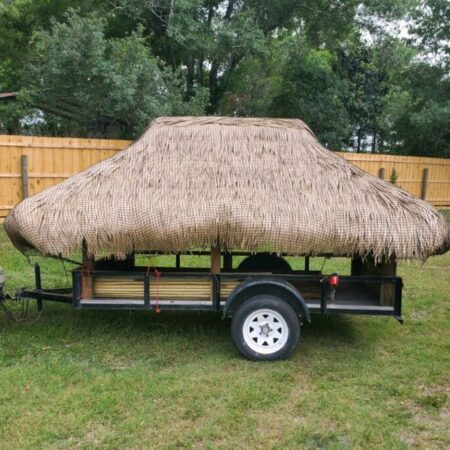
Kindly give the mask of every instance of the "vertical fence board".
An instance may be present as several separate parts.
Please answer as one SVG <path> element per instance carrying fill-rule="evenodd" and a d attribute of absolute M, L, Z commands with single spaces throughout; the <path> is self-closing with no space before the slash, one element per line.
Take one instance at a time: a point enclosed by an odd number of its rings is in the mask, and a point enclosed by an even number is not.
<path fill-rule="evenodd" d="M 33 195 L 45 188 L 56 184 L 90 166 L 111 156 L 130 145 L 131 141 L 66 138 L 51 138 L 22 136 L 0 135 L 0 218 L 5 217 L 13 206 L 22 199 L 21 158 L 26 154 L 28 161 L 28 185 L 29 195 Z M 411 157 L 404 156 L 338 152 L 338 154 L 357 166 L 377 177 L 381 178 L 384 170 L 384 180 L 390 182 L 393 168 L 398 173 L 397 185 L 419 197 L 423 196 L 423 185 L 424 169 L 428 169 L 426 195 L 428 201 L 438 207 L 450 207 L 450 159 Z"/>

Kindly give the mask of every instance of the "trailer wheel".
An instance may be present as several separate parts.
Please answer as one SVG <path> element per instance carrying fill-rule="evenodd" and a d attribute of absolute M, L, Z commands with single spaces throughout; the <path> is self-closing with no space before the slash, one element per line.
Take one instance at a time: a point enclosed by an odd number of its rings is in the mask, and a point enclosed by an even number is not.
<path fill-rule="evenodd" d="M 242 354 L 252 360 L 267 360 L 272 361 L 288 358 L 296 348 L 300 337 L 300 321 L 293 308 L 281 298 L 270 295 L 257 295 L 246 300 L 233 315 L 231 328 L 233 341 Z"/>

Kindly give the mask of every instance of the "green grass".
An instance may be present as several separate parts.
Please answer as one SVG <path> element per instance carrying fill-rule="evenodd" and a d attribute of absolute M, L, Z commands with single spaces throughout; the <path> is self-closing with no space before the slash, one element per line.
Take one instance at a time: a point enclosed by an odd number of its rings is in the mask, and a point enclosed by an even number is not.
<path fill-rule="evenodd" d="M 450 209 L 445 209 L 447 210 L 443 210 L 439 211 L 444 215 L 444 218 L 445 216 L 450 223 Z"/>
<path fill-rule="evenodd" d="M 413 263 L 400 266 L 400 275 L 404 277 L 404 326 L 389 318 L 363 317 L 316 317 L 303 328 L 301 344 L 290 360 L 271 364 L 249 362 L 241 357 L 231 343 L 229 325 L 213 313 L 152 313 L 113 311 L 76 311 L 65 305 L 48 304 L 39 320 L 31 324 L 13 325 L 0 316 L 0 448 L 145 448 L 310 449 L 443 448 L 450 446 L 449 424 L 450 420 L 450 258 L 449 254 L 429 259 L 426 265 Z M 9 290 L 32 283 L 32 267 L 9 243 L 4 233 L 0 230 L 0 264 L 5 270 Z M 64 272 L 58 260 L 43 263 L 43 284 L 67 283 Z M 348 263 L 327 261 L 326 271 L 345 270 Z M 187 262 L 193 264 L 199 260 L 191 257 Z M 323 261 L 313 260 L 317 268 Z"/>

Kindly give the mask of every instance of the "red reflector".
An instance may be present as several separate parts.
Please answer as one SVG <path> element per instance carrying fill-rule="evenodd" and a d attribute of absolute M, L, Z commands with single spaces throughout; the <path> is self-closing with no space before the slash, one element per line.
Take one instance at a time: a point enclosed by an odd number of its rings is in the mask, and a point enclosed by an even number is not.
<path fill-rule="evenodd" d="M 338 287 L 340 282 L 339 277 L 337 274 L 332 274 L 329 279 L 330 285 L 332 287 Z"/>

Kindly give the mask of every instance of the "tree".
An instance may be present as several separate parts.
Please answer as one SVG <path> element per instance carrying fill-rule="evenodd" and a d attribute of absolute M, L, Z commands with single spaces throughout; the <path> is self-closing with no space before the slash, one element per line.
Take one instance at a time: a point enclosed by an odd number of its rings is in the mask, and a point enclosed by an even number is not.
<path fill-rule="evenodd" d="M 282 81 L 279 85 L 278 92 L 272 103 L 271 109 L 279 117 L 299 117 L 309 124 L 324 145 L 334 149 L 341 149 L 344 143 L 348 138 L 351 131 L 349 116 L 344 101 L 347 89 L 347 83 L 340 78 L 335 71 L 335 56 L 328 50 L 318 50 L 309 48 L 301 39 L 294 38 L 289 42 L 285 42 L 283 46 L 289 49 L 286 53 L 285 60 L 281 70 Z"/>
<path fill-rule="evenodd" d="M 152 117 L 162 114 L 212 114 L 298 117 L 306 121 L 324 143 L 332 148 L 442 155 L 448 147 L 448 77 L 450 66 L 449 34 L 450 8 L 448 0 L 347 0 L 108 0 L 79 0 L 76 12 L 70 10 L 72 0 L 9 0 L 0 4 L 0 90 L 18 92 L 18 102 L 0 103 L 0 131 L 8 132 L 136 137 Z M 395 30 L 409 31 L 410 37 L 401 37 Z"/>
<path fill-rule="evenodd" d="M 450 2 L 447 0 L 421 0 L 418 6 L 413 12 L 414 26 L 411 30 L 416 40 L 416 45 L 418 40 L 420 48 L 425 56 L 432 61 L 433 64 L 441 65 L 450 70 Z"/>
<path fill-rule="evenodd" d="M 175 74 L 149 52 L 141 29 L 123 38 L 106 38 L 105 33 L 106 21 L 95 14 L 84 17 L 70 9 L 64 22 L 52 21 L 51 31 L 38 31 L 33 37 L 33 47 L 23 90 L 32 106 L 43 111 L 49 121 L 59 121 L 61 132 L 66 133 L 75 125 L 76 134 L 108 136 L 114 135 L 134 136 L 142 131 L 153 117 L 160 115 L 183 114 L 198 114 L 204 111 L 205 94 L 198 89 L 190 101 L 183 102 L 183 91 Z"/>
<path fill-rule="evenodd" d="M 450 34 L 450 2 L 443 0 L 426 0 L 419 3 L 412 13 L 414 21 L 411 29 L 412 37 L 408 42 L 412 50 L 403 51 L 403 58 L 390 64 L 391 87 L 385 98 L 385 107 L 382 117 L 390 148 L 396 153 L 419 155 L 450 156 L 450 46 L 448 38 Z M 397 55 L 402 54 L 401 50 Z"/>
<path fill-rule="evenodd" d="M 450 156 L 450 79 L 443 68 L 420 62 L 414 62 L 402 71 L 402 81 L 387 96 L 386 114 L 390 127 L 390 134 L 391 148 L 398 153 L 416 155 Z"/>

